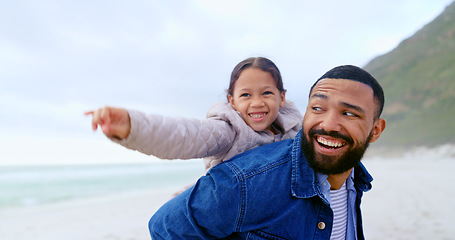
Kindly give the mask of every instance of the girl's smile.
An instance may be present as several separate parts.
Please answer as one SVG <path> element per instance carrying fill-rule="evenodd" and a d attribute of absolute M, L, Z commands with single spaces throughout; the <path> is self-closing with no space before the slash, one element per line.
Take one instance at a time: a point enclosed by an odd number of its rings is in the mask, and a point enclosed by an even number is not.
<path fill-rule="evenodd" d="M 247 114 L 253 119 L 251 120 L 258 122 L 264 120 L 266 115 L 267 115 L 267 112 L 261 112 L 257 113 L 251 113 Z"/>

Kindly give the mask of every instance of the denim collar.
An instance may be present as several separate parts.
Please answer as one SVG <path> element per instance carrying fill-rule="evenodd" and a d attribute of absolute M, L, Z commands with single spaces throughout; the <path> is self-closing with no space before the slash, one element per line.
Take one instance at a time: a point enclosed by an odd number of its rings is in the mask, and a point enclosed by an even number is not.
<path fill-rule="evenodd" d="M 309 165 L 304 155 L 301 150 L 301 143 L 302 129 L 296 136 L 293 143 L 292 150 L 292 166 L 291 189 L 293 196 L 299 198 L 308 198 L 313 197 L 317 195 L 324 199 L 323 195 L 318 186 L 318 182 L 315 176 L 315 172 L 313 170 Z M 359 190 L 365 192 L 371 189 L 371 182 L 373 179 L 361 162 L 354 170 L 354 186 Z"/>

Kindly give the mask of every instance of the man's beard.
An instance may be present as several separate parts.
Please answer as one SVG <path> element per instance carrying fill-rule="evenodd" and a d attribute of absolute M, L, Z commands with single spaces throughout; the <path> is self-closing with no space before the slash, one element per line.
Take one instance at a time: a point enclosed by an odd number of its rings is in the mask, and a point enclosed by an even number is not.
<path fill-rule="evenodd" d="M 337 132 L 327 132 L 324 130 L 319 130 L 311 129 L 308 134 L 311 141 L 307 138 L 306 134 L 302 132 L 302 142 L 301 144 L 302 152 L 306 157 L 309 164 L 312 169 L 316 172 L 329 175 L 336 174 L 340 174 L 345 172 L 358 165 L 362 158 L 367 148 L 368 148 L 369 142 L 372 136 L 372 130 L 365 141 L 366 142 L 361 142 L 356 146 L 352 147 L 354 142 L 352 138 L 348 136 L 342 135 Z M 315 152 L 314 143 L 313 139 L 315 134 L 321 135 L 325 135 L 330 136 L 336 138 L 340 138 L 344 140 L 351 145 L 347 152 L 340 156 L 331 156 Z"/>

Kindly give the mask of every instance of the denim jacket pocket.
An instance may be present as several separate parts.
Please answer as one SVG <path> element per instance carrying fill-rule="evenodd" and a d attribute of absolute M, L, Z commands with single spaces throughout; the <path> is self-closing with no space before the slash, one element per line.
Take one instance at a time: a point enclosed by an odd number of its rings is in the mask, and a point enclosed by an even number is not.
<path fill-rule="evenodd" d="M 260 230 L 257 230 L 249 232 L 246 239 L 249 240 L 286 240 L 286 238 L 284 238 L 267 233 Z"/>

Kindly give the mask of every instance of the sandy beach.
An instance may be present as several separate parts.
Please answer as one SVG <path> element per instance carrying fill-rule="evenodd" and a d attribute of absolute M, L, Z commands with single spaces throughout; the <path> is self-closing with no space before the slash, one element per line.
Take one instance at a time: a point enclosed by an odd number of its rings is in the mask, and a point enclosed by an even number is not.
<path fill-rule="evenodd" d="M 455 158 L 435 159 L 430 158 L 424 159 L 418 159 L 410 157 L 405 159 L 373 160 L 364 162 L 374 178 L 372 190 L 364 194 L 362 206 L 366 238 L 372 240 L 389 239 L 400 240 L 411 239 L 415 240 L 420 239 L 455 239 L 455 229 L 452 225 L 455 221 L 455 202 L 452 198 L 455 194 L 455 188 L 451 185 L 455 177 Z"/>
<path fill-rule="evenodd" d="M 362 206 L 365 232 L 366 237 L 371 240 L 388 239 L 454 239 L 455 229 L 451 225 L 455 220 L 455 203 L 451 198 L 455 193 L 455 188 L 450 186 L 455 177 L 455 159 L 446 158 L 438 159 L 426 159 L 418 160 L 411 157 L 401 159 L 365 159 L 364 163 L 375 179 L 372 191 L 365 193 Z M 150 239 L 147 228 L 148 220 L 159 207 L 170 198 L 175 189 L 158 191 L 140 192 L 126 195 L 87 199 L 42 206 L 9 210 L 0 212 L 0 239 L 5 240 L 62 240 L 81 240 L 131 240 Z"/>
<path fill-rule="evenodd" d="M 17 209 L 0 213 L 0 239 L 5 240 L 24 240 L 28 239 L 41 240 L 82 240 L 135 240 L 150 239 L 148 231 L 148 220 L 159 207 L 170 198 L 173 190 L 166 191 L 145 192 L 139 192 L 128 195 L 86 199 L 43 206 Z"/>

